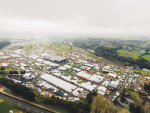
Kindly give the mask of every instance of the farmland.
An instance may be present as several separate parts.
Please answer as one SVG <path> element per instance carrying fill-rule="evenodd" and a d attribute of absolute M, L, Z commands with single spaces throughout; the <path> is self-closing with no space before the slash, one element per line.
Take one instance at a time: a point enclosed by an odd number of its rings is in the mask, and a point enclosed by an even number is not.
<path fill-rule="evenodd" d="M 44 42 L 45 41 L 40 40 L 42 41 L 39 41 L 31 42 L 25 46 L 25 49 L 28 50 L 37 50 L 41 48 L 44 49 L 50 49 L 54 51 L 61 52 L 67 52 L 76 51 L 80 48 L 74 47 L 73 46 L 71 50 L 71 45 L 70 45 L 66 43 L 56 42 L 58 41 L 53 42 L 49 42 L 48 40 Z"/>
<path fill-rule="evenodd" d="M 26 48 L 26 50 L 38 50 L 40 48 L 38 46 L 34 45 L 28 45 Z"/>
<path fill-rule="evenodd" d="M 145 54 L 145 55 L 141 57 L 143 58 L 150 61 L 150 54 Z"/>
<path fill-rule="evenodd" d="M 50 49 L 58 52 L 67 52 L 76 51 L 79 49 L 76 47 L 72 47 L 72 48 L 71 50 L 71 45 L 67 44 L 58 44 L 60 43 L 52 44 L 54 43 L 46 44 L 48 43 L 44 44 L 44 48 L 46 49 Z"/>
<path fill-rule="evenodd" d="M 133 50 L 130 52 L 129 53 L 127 49 L 119 49 L 118 51 L 117 49 L 117 54 L 118 52 L 119 56 L 132 57 L 134 58 L 132 59 L 138 59 L 140 55 L 141 57 L 141 54 L 139 54 L 139 51 Z"/>

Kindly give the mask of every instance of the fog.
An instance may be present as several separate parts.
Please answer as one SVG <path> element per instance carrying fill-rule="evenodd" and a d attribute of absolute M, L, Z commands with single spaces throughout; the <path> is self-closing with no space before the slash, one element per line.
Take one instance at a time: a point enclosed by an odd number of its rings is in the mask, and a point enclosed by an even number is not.
<path fill-rule="evenodd" d="M 0 31 L 10 32 L 47 32 L 56 34 L 60 33 L 65 34 L 70 33 L 72 34 L 99 35 L 149 35 L 150 27 L 150 6 L 149 8 L 150 0 L 73 0 L 24 0 L 1 0 L 0 7 Z"/>

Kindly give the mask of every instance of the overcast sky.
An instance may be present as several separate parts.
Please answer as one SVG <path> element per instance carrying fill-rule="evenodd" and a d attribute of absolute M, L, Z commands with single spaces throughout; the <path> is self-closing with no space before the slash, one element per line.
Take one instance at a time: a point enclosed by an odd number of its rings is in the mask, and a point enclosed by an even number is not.
<path fill-rule="evenodd" d="M 150 0 L 0 0 L 0 31 L 37 31 L 60 32 L 72 32 L 83 33 L 116 34 L 150 34 Z"/>

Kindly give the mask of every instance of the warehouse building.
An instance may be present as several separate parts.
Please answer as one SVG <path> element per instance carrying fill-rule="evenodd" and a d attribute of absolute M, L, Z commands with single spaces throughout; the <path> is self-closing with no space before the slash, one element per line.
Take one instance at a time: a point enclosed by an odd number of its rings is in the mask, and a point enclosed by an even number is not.
<path fill-rule="evenodd" d="M 46 60 L 58 63 L 62 63 L 67 61 L 68 60 L 64 57 L 56 55 L 47 55 L 42 58 L 45 60 Z"/>

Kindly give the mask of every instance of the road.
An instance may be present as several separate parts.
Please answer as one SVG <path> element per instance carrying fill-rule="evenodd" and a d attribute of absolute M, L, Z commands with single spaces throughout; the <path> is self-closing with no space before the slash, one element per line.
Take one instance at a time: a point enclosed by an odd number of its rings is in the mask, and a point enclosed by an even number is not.
<path fill-rule="evenodd" d="M 49 113 L 49 112 L 42 110 L 38 108 L 25 103 L 15 99 L 13 99 L 7 96 L 0 94 L 0 98 L 1 98 L 8 101 L 13 103 L 16 104 L 21 104 L 19 105 L 33 111 L 35 113 Z"/>

